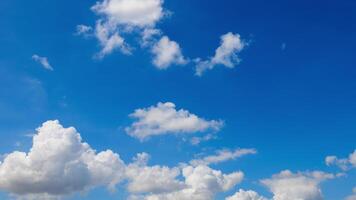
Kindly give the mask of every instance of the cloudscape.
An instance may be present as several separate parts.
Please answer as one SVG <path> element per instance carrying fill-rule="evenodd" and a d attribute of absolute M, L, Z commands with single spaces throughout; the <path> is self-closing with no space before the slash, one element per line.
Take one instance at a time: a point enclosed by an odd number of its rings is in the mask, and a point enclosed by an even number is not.
<path fill-rule="evenodd" d="M 59 0 L 0 0 L 0 200 L 243 200 L 356 200 L 356 11 L 356 2 L 351 0 L 339 1 L 281 1 L 200 0 L 190 1 L 166 0 L 93 0 L 81 1 Z"/>

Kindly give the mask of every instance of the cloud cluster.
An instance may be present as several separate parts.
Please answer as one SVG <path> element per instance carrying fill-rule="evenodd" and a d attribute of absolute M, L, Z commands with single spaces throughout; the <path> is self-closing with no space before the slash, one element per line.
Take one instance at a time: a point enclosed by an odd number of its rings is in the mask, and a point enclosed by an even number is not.
<path fill-rule="evenodd" d="M 149 154 L 145 153 L 137 154 L 132 163 L 126 164 L 121 160 L 119 155 L 109 150 L 97 152 L 81 139 L 80 135 L 74 127 L 64 128 L 57 120 L 44 122 L 33 137 L 33 145 L 29 152 L 13 152 L 4 156 L 4 160 L 0 164 L 0 190 L 6 191 L 20 199 L 57 199 L 78 192 L 85 192 L 95 187 L 105 186 L 111 191 L 115 191 L 119 184 L 125 182 L 131 199 L 164 200 L 178 199 L 183 200 L 212 200 L 217 193 L 227 191 L 242 181 L 244 174 L 239 171 L 227 174 L 204 165 L 193 166 L 184 164 L 177 167 L 171 167 L 157 165 L 148 167 Z"/>
<path fill-rule="evenodd" d="M 166 69 L 173 65 L 185 65 L 189 63 L 190 59 L 183 56 L 181 46 L 175 41 L 171 40 L 168 36 L 164 35 L 163 31 L 157 28 L 157 24 L 166 16 L 171 13 L 163 8 L 164 0 L 100 0 L 91 9 L 98 17 L 94 28 L 82 24 L 77 26 L 77 30 L 76 34 L 85 36 L 92 35 L 96 37 L 102 50 L 95 57 L 102 58 L 116 50 L 120 50 L 124 54 L 132 54 L 133 47 L 127 43 L 126 37 L 130 35 L 140 38 L 140 47 L 147 48 L 152 55 L 152 64 L 158 69 Z M 199 58 L 194 59 L 196 63 L 196 74 L 200 76 L 208 69 L 212 69 L 217 65 L 223 65 L 231 69 L 240 62 L 238 55 L 244 48 L 247 44 L 239 37 L 241 36 L 230 32 L 221 36 L 221 44 L 216 50 L 214 56 L 207 60 L 203 60 Z"/>
<path fill-rule="evenodd" d="M 246 155 L 252 154 L 256 154 L 258 152 L 254 149 L 237 149 L 233 151 L 226 149 L 221 150 L 217 151 L 216 155 L 212 155 L 204 157 L 200 159 L 195 159 L 190 161 L 190 164 L 194 166 L 201 165 L 206 165 L 215 164 L 223 162 L 230 160 L 233 160 Z"/>
<path fill-rule="evenodd" d="M 230 32 L 221 36 L 221 40 L 220 45 L 216 50 L 214 56 L 208 60 L 202 61 L 200 58 L 196 59 L 197 64 L 196 67 L 196 75 L 201 76 L 206 70 L 210 70 L 212 69 L 217 65 L 222 65 L 228 68 L 232 68 L 236 66 L 240 62 L 240 58 L 238 57 L 238 53 L 239 53 L 245 48 L 246 44 L 241 38 L 239 34 L 235 34 Z"/>
<path fill-rule="evenodd" d="M 156 28 L 157 23 L 161 21 L 169 12 L 163 8 L 164 0 L 103 0 L 97 2 L 91 9 L 98 17 L 94 28 L 86 25 L 78 25 L 76 34 L 86 36 L 92 35 L 98 40 L 101 50 L 96 56 L 98 58 L 102 58 L 116 50 L 120 50 L 124 54 L 132 54 L 133 46 L 127 43 L 125 38 L 130 35 L 138 36 L 142 48 L 148 48 L 152 54 L 153 58 L 152 63 L 159 69 L 165 69 L 173 65 L 183 65 L 188 62 L 182 54 L 182 51 L 178 43 L 168 38 L 168 36 L 162 35 L 162 31 Z"/>
<path fill-rule="evenodd" d="M 126 128 L 126 132 L 131 136 L 139 139 L 142 141 L 150 137 L 160 135 L 169 134 L 188 133 L 201 132 L 209 130 L 217 131 L 221 129 L 223 122 L 219 120 L 206 120 L 195 115 L 184 109 L 177 110 L 175 104 L 169 102 L 165 103 L 159 103 L 155 106 L 150 107 L 136 110 L 129 116 L 137 120 L 131 126 Z"/>
<path fill-rule="evenodd" d="M 48 70 L 53 71 L 53 67 L 50 64 L 47 58 L 48 57 L 42 57 L 36 54 L 35 53 L 32 57 L 33 60 L 41 64 L 43 67 L 44 68 Z"/>
<path fill-rule="evenodd" d="M 356 150 L 347 157 L 349 158 L 339 158 L 336 156 L 327 156 L 325 159 L 325 161 L 326 165 L 330 166 L 335 165 L 339 167 L 341 169 L 345 171 L 350 170 L 348 169 L 355 168 L 356 166 Z"/>
<path fill-rule="evenodd" d="M 124 164 L 118 155 L 109 150 L 97 153 L 88 144 L 83 142 L 78 132 L 73 127 L 65 128 L 56 121 L 48 121 L 42 124 L 37 130 L 37 134 L 33 136 L 33 145 L 29 152 L 15 152 L 8 154 L 0 165 L 0 189 L 17 195 L 38 194 L 50 196 L 58 196 L 70 194 L 79 191 L 84 191 L 97 186 L 107 186 L 110 190 L 114 190 L 116 184 L 122 180 L 124 175 Z"/>

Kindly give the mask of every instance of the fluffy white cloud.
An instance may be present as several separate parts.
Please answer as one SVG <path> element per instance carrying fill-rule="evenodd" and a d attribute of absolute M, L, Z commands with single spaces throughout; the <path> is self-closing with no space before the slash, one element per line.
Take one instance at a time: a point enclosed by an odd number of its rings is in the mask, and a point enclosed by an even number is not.
<path fill-rule="evenodd" d="M 221 192 L 229 190 L 241 182 L 244 176 L 242 172 L 236 172 L 229 174 L 224 174 L 220 171 L 214 170 L 206 166 L 201 165 L 196 167 L 188 166 L 184 167 L 182 171 L 185 180 L 186 188 L 174 192 L 168 193 L 147 195 L 144 199 L 149 200 L 212 200 L 218 192 Z"/>
<path fill-rule="evenodd" d="M 179 44 L 174 41 L 171 41 L 167 36 L 163 36 L 152 48 L 152 52 L 154 56 L 153 63 L 158 69 L 165 69 L 169 67 L 169 66 L 173 64 L 182 65 L 187 63 L 186 59 L 183 56 Z"/>
<path fill-rule="evenodd" d="M 289 169 L 278 174 L 272 176 L 272 178 L 263 180 L 261 181 L 264 185 L 268 187 L 273 194 L 273 200 L 321 200 L 323 199 L 321 190 L 319 186 L 320 182 L 321 182 L 327 179 L 331 179 L 335 177 L 333 174 L 329 174 L 322 172 L 318 171 L 303 173 L 292 173 Z"/>
<path fill-rule="evenodd" d="M 232 196 L 226 198 L 226 200 L 267 200 L 266 198 L 261 196 L 257 193 L 254 191 L 249 190 L 247 191 L 240 189 L 239 191 Z"/>
<path fill-rule="evenodd" d="M 124 164 L 118 155 L 109 150 L 97 153 L 86 143 L 83 143 L 79 134 L 74 127 L 64 128 L 57 120 L 44 122 L 42 126 L 37 129 L 37 133 L 33 138 L 33 145 L 29 152 L 15 152 L 8 154 L 0 165 L 0 189 L 16 195 L 20 195 L 26 198 L 37 197 L 41 196 L 53 198 L 79 191 L 84 191 L 96 186 L 107 186 L 110 190 L 114 190 L 116 185 L 124 178 Z"/>
<path fill-rule="evenodd" d="M 147 165 L 150 156 L 146 153 L 137 154 L 132 163 L 127 165 L 121 160 L 119 155 L 114 153 L 110 150 L 103 151 L 98 153 L 82 140 L 80 135 L 74 127 L 64 128 L 58 120 L 44 122 L 37 130 L 37 134 L 33 135 L 33 145 L 29 152 L 14 152 L 4 155 L 4 160 L 0 164 L 0 190 L 7 192 L 19 199 L 28 200 L 56 200 L 76 192 L 85 192 L 95 187 L 106 186 L 109 190 L 114 191 L 117 185 L 122 182 L 127 182 L 127 190 L 130 194 L 129 199 L 165 200 L 212 200 L 217 193 L 229 190 L 243 180 L 243 173 L 239 171 L 228 174 L 224 174 L 205 165 L 193 166 L 183 164 L 178 167 L 152 166 Z"/>
<path fill-rule="evenodd" d="M 240 61 L 238 54 L 239 53 L 243 50 L 246 45 L 246 43 L 241 39 L 239 34 L 235 34 L 230 32 L 229 33 L 222 35 L 221 38 L 220 46 L 216 49 L 215 54 L 213 57 L 208 60 L 202 61 L 201 59 L 197 59 L 196 71 L 196 75 L 200 76 L 202 75 L 204 71 L 212 69 L 217 65 L 222 65 L 226 67 L 231 68 L 235 67 Z"/>
<path fill-rule="evenodd" d="M 201 165 L 205 165 L 216 164 L 222 162 L 228 161 L 229 160 L 233 160 L 240 157 L 251 154 L 255 154 L 258 152 L 254 149 L 237 149 L 233 151 L 226 149 L 221 150 L 217 151 L 216 155 L 212 155 L 204 157 L 205 158 L 191 160 L 190 163 L 190 164 L 194 166 Z"/>
<path fill-rule="evenodd" d="M 44 68 L 48 70 L 53 71 L 53 67 L 50 64 L 47 58 L 48 57 L 42 57 L 36 54 L 35 53 L 32 57 L 33 60 L 41 64 Z"/>
<path fill-rule="evenodd" d="M 347 157 L 349 158 L 339 158 L 336 156 L 328 156 L 325 158 L 325 162 L 327 166 L 335 165 L 342 169 L 342 170 L 346 171 L 352 168 L 356 167 L 356 150 Z"/>
<path fill-rule="evenodd" d="M 163 4 L 163 0 L 102 0 L 104 1 L 99 1 L 91 8 L 99 17 L 96 23 L 95 30 L 95 35 L 99 42 L 102 49 L 97 56 L 101 58 L 111 53 L 116 49 L 120 49 L 122 53 L 127 54 L 131 53 L 129 46 L 125 41 L 121 34 L 135 31 L 144 32 L 144 30 L 153 30 L 156 24 L 164 15 L 162 4 Z M 77 32 L 83 33 L 90 31 L 87 26 L 79 25 Z"/>
<path fill-rule="evenodd" d="M 102 48 L 100 52 L 97 55 L 98 58 L 101 58 L 109 54 L 116 49 L 120 49 L 122 53 L 126 54 L 130 54 L 131 53 L 130 48 L 128 45 L 124 40 L 124 38 L 119 35 L 119 33 L 114 30 L 113 29 L 108 23 L 104 23 L 101 21 L 96 22 L 95 35 L 96 36 Z"/>
<path fill-rule="evenodd" d="M 92 10 L 96 12 L 97 14 L 102 15 L 112 24 L 119 25 L 134 27 L 140 27 L 142 28 L 147 26 L 152 27 L 162 18 L 164 14 L 162 6 L 164 0 L 104 0 L 100 2 L 97 2 L 95 6 L 92 7 Z"/>
<path fill-rule="evenodd" d="M 177 110 L 175 104 L 169 102 L 165 103 L 159 103 L 155 106 L 152 106 L 148 108 L 138 109 L 133 113 L 129 116 L 137 120 L 131 126 L 126 128 L 126 132 L 131 136 L 143 140 L 150 138 L 148 137 L 166 134 L 188 133 L 201 132 L 206 131 L 210 129 L 217 131 L 223 126 L 223 122 L 215 120 L 210 120 L 210 121 L 200 118 L 194 114 L 193 114 L 188 111 L 183 109 Z"/>
<path fill-rule="evenodd" d="M 128 191 L 132 193 L 155 193 L 170 192 L 181 189 L 185 187 L 184 183 L 176 179 L 180 174 L 180 168 L 171 168 L 164 166 L 147 166 L 148 155 L 144 153 L 142 154 L 138 154 L 135 162 L 127 166 L 126 171 L 126 177 L 129 181 L 128 186 Z"/>

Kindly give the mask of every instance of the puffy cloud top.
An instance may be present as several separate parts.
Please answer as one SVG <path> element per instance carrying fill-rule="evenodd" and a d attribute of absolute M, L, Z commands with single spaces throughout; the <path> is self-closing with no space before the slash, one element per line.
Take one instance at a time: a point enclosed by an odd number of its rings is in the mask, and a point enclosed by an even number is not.
<path fill-rule="evenodd" d="M 303 173 L 295 173 L 295 174 L 288 170 L 287 170 L 275 175 L 271 179 L 267 179 L 260 181 L 266 186 L 267 186 L 274 195 L 272 200 L 322 200 L 322 194 L 319 186 L 320 182 L 325 180 L 334 178 L 334 175 L 318 171 Z"/>
<path fill-rule="evenodd" d="M 92 9 L 97 13 L 103 15 L 107 18 L 110 23 L 119 25 L 134 26 L 140 27 L 153 26 L 163 17 L 163 7 L 162 9 L 163 0 L 106 0 L 97 3 L 94 7 L 93 5 Z"/>
<path fill-rule="evenodd" d="M 0 165 L 0 189 L 5 190 L 11 193 L 21 195 L 37 194 L 52 195 L 64 195 L 79 191 L 83 191 L 95 186 L 104 185 L 113 190 L 116 184 L 122 180 L 124 173 L 124 165 L 119 156 L 109 150 L 97 153 L 86 143 L 83 143 L 79 134 L 74 127 L 66 128 L 62 127 L 57 120 L 44 122 L 41 127 L 37 129 L 37 133 L 33 138 L 33 145 L 29 152 L 15 152 L 8 154 Z"/>
<path fill-rule="evenodd" d="M 254 191 L 251 190 L 245 191 L 241 189 L 239 191 L 232 196 L 226 198 L 226 200 L 267 200 L 266 198 L 259 195 Z"/>
<path fill-rule="evenodd" d="M 175 64 L 182 65 L 187 63 L 186 59 L 183 56 L 179 44 L 174 41 L 171 41 L 167 36 L 163 36 L 152 48 L 152 52 L 154 56 L 153 63 L 158 69 L 165 69 L 169 67 L 170 65 Z"/>

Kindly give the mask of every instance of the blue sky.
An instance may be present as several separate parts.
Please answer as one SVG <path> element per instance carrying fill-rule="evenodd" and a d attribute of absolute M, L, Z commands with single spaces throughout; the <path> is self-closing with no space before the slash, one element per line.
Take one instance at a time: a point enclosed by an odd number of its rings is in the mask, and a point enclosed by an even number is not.
<path fill-rule="evenodd" d="M 309 179 L 322 191 L 322 200 L 341 200 L 351 195 L 356 183 L 355 165 L 350 156 L 355 151 L 356 75 L 355 61 L 356 31 L 356 2 L 351 0 L 339 1 L 302 1 L 288 2 L 279 0 L 270 2 L 256 0 L 246 1 L 227 0 L 219 1 L 208 1 L 198 0 L 190 2 L 173 0 L 135 0 L 136 3 L 159 2 L 158 9 L 162 9 L 162 15 L 148 22 L 138 22 L 120 13 L 91 9 L 97 1 L 73 1 L 65 0 L 39 1 L 1 0 L 0 5 L 0 152 L 2 163 L 0 172 L 6 173 L 4 158 L 15 151 L 29 152 L 33 144 L 32 136 L 45 121 L 58 119 L 63 127 L 75 127 L 85 142 L 98 152 L 109 149 L 118 154 L 128 167 L 137 153 L 145 152 L 151 156 L 148 166 L 167 166 L 172 169 L 193 159 L 216 154 L 217 150 L 255 149 L 257 153 L 209 165 L 209 169 L 219 170 L 226 174 L 242 170 L 245 178 L 227 191 L 220 191 L 212 198 L 220 200 L 232 195 L 240 189 L 256 191 L 259 195 L 277 200 L 271 186 L 261 183 L 265 179 L 276 181 L 272 176 L 288 169 L 295 175 Z M 170 126 L 161 128 L 156 136 L 150 136 L 143 141 L 129 135 L 127 129 L 141 119 L 130 116 L 137 108 L 149 112 L 151 108 L 158 108 L 158 102 L 171 102 L 175 104 L 175 111 L 182 109 L 199 118 L 194 127 L 178 124 L 172 119 Z M 71 199 L 126 199 L 134 193 L 126 188 L 132 179 L 126 179 L 116 185 L 118 191 L 109 193 L 103 184 L 84 191 L 79 190 L 60 196 Z M 96 33 L 98 22 L 109 30 L 109 36 L 118 34 L 130 48 L 130 54 L 120 51 L 120 45 L 99 58 L 98 56 L 104 47 Z M 154 50 L 166 35 L 175 53 L 167 65 L 158 66 L 154 61 L 159 58 Z M 231 52 L 225 49 L 225 59 L 232 59 L 232 67 L 223 64 L 223 60 L 217 58 L 215 51 L 225 43 L 221 37 L 230 32 L 236 44 Z M 27 191 L 19 197 L 15 190 L 0 181 L 0 199 L 24 198 L 32 193 Z M 149 29 L 159 30 L 160 34 L 153 35 L 147 46 L 143 46 L 142 32 Z M 213 69 L 204 71 L 202 75 L 196 75 L 196 65 L 205 60 Z M 320 180 L 307 173 L 320 170 L 336 177 Z M 33 55 L 46 58 L 53 70 L 46 69 Z M 208 135 L 213 137 L 193 146 L 190 141 L 195 137 L 203 137 Z M 331 154 L 339 157 L 327 165 L 324 159 Z M 77 25 L 85 25 L 88 31 L 77 33 Z M 162 45 L 163 53 L 169 52 L 167 45 Z M 214 128 L 213 121 L 223 123 Z M 176 180 L 185 182 L 181 174 Z M 314 196 L 303 200 L 319 200 Z M 114 22 L 114 28 L 104 26 Z M 3 179 L 12 180 L 0 173 Z M 144 15 L 144 12 L 138 12 L 134 15 Z M 148 195 L 140 192 L 134 195 Z"/>

